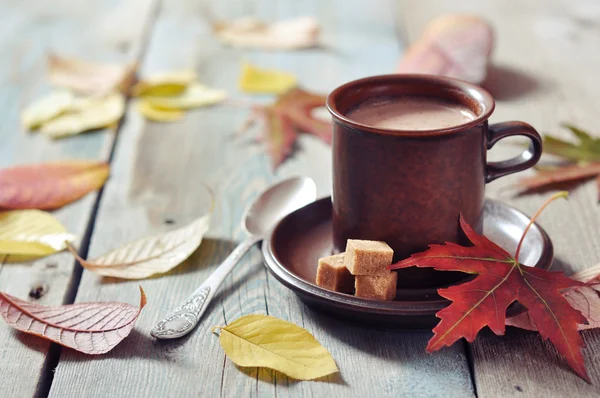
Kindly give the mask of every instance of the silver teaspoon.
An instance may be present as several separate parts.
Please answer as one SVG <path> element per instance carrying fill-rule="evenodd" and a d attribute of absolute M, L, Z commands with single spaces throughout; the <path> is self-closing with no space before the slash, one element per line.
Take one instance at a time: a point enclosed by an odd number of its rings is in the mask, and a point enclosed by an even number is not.
<path fill-rule="evenodd" d="M 154 327 L 150 332 L 152 336 L 158 339 L 172 339 L 181 337 L 191 332 L 198 323 L 217 290 L 231 270 L 253 245 L 263 240 L 264 236 L 275 226 L 278 221 L 291 212 L 312 202 L 316 199 L 316 187 L 314 181 L 307 177 L 295 177 L 283 181 L 271 187 L 265 191 L 252 203 L 246 208 L 242 221 L 242 226 L 248 234 L 248 238 L 239 244 L 224 261 L 184 303 L 171 312 Z"/>

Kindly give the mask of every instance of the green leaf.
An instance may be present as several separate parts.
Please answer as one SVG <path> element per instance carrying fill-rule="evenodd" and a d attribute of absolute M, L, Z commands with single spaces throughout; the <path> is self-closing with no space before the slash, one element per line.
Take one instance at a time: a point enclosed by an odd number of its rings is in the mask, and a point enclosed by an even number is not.
<path fill-rule="evenodd" d="M 264 367 L 274 369 L 283 373 L 292 378 L 302 380 L 311 380 L 338 372 L 335 362 L 328 351 L 306 330 L 294 324 L 269 316 L 258 314 L 251 314 L 238 319 L 227 326 L 220 328 L 220 344 L 229 358 L 240 367 Z"/>
<path fill-rule="evenodd" d="M 544 152 L 561 157 L 574 162 L 595 162 L 600 161 L 600 139 L 591 136 L 583 130 L 570 124 L 562 124 L 578 139 L 579 143 L 575 144 L 555 137 L 549 136 L 544 136 Z"/>
<path fill-rule="evenodd" d="M 563 123 L 562 126 L 568 129 L 578 138 L 582 145 L 589 145 L 591 144 L 600 142 L 600 140 L 594 138 L 588 133 L 582 129 L 568 123 Z"/>

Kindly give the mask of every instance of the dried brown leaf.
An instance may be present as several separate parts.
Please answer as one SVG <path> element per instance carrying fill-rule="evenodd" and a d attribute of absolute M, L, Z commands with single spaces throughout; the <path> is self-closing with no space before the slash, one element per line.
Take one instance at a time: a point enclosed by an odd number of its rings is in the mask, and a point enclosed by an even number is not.
<path fill-rule="evenodd" d="M 518 184 L 525 191 L 532 191 L 541 189 L 547 186 L 552 186 L 563 183 L 581 182 L 595 177 L 600 174 L 600 163 L 590 163 L 588 164 L 580 165 L 576 164 L 563 167 L 559 167 L 551 170 L 544 170 L 539 172 L 534 176 L 521 179 Z"/>
<path fill-rule="evenodd" d="M 284 20 L 271 24 L 267 24 L 253 18 L 245 18 L 229 21 L 214 23 L 213 30 L 217 38 L 225 44 L 236 47 L 247 48 L 257 48 L 267 50 L 291 50 L 316 46 L 318 43 L 320 29 L 318 21 L 313 17 L 300 17 L 288 20 Z"/>
<path fill-rule="evenodd" d="M 268 107 L 257 111 L 264 121 L 264 127 L 262 139 L 265 143 L 272 160 L 273 168 L 278 167 L 290 154 L 298 134 L 289 118 L 284 114 L 282 114 L 276 109 Z"/>
<path fill-rule="evenodd" d="M 113 91 L 118 90 L 122 92 L 126 92 L 133 82 L 137 68 L 137 63 L 123 65 L 94 63 L 71 58 L 61 57 L 54 54 L 49 54 L 48 59 L 48 78 L 52 84 L 58 86 L 70 89 L 77 93 L 84 95 L 105 95 Z"/>
<path fill-rule="evenodd" d="M 487 74 L 487 70 L 493 45 L 493 31 L 490 25 L 484 20 L 476 16 L 460 14 L 446 15 L 436 18 L 427 25 L 420 39 L 408 48 L 397 69 L 398 73 L 432 74 L 453 77 L 472 82 L 477 84 L 483 82 Z"/>
<path fill-rule="evenodd" d="M 9 326 L 26 333 L 38 336 L 86 354 L 102 354 L 108 352 L 129 335 L 141 311 L 146 304 L 146 296 L 140 285 L 141 298 L 139 308 L 126 303 L 114 302 L 105 302 L 87 303 L 49 307 L 22 300 L 8 294 L 0 292 L 0 314 Z"/>
<path fill-rule="evenodd" d="M 331 123 L 315 117 L 311 112 L 315 109 L 324 106 L 326 97 L 308 92 L 299 88 L 295 88 L 280 96 L 273 105 L 255 107 L 254 112 L 257 117 L 263 121 L 264 133 L 262 137 L 266 144 L 272 159 L 273 168 L 277 168 L 290 154 L 299 133 L 303 132 L 317 136 L 326 143 L 331 144 Z"/>
<path fill-rule="evenodd" d="M 589 267 L 572 275 L 571 278 L 582 281 L 588 283 L 600 282 L 600 264 L 596 264 L 595 266 Z"/>
<path fill-rule="evenodd" d="M 563 127 L 567 128 L 578 142 L 572 143 L 553 136 L 546 135 L 543 140 L 544 153 L 548 153 L 560 157 L 570 163 L 556 167 L 542 169 L 534 176 L 521 179 L 518 183 L 518 187 L 522 189 L 520 194 L 524 194 L 574 186 L 596 177 L 596 182 L 600 196 L 600 139 L 592 136 L 584 130 L 569 124 L 563 124 Z"/>
<path fill-rule="evenodd" d="M 199 247 L 204 235 L 208 231 L 210 223 L 210 213 L 195 220 L 191 223 L 181 228 L 170 231 L 163 234 L 147 237 L 128 243 L 93 260 L 86 260 L 80 257 L 69 244 L 68 249 L 86 269 L 100 275 L 128 279 L 140 279 L 169 271 L 184 261 Z"/>
<path fill-rule="evenodd" d="M 598 264 L 576 273 L 571 276 L 572 279 L 588 283 L 588 286 L 574 288 L 570 289 L 563 294 L 572 307 L 580 311 L 584 316 L 588 323 L 578 325 L 578 330 L 586 330 L 600 327 L 600 298 L 599 293 L 600 289 L 600 285 L 595 285 L 596 282 L 600 282 L 600 264 Z M 511 318 L 508 318 L 506 324 L 528 330 L 537 331 L 537 326 L 527 311 Z"/>

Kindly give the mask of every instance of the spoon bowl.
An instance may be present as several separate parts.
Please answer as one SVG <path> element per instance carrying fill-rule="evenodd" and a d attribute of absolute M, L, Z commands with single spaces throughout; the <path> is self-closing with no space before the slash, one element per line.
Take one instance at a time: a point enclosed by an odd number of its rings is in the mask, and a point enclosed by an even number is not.
<path fill-rule="evenodd" d="M 172 339 L 181 337 L 191 332 L 198 323 L 220 285 L 236 264 L 253 245 L 263 240 L 264 236 L 282 219 L 290 213 L 316 200 L 316 187 L 314 181 L 307 177 L 295 177 L 283 181 L 271 187 L 262 193 L 246 208 L 242 221 L 242 225 L 249 235 L 247 239 L 240 243 L 217 269 L 204 281 L 201 286 L 178 307 L 161 320 L 150 332 L 152 336 L 158 339 Z"/>
<path fill-rule="evenodd" d="M 283 181 L 277 184 L 272 186 L 261 194 L 256 200 L 247 207 L 242 218 L 242 225 L 249 235 L 254 236 L 264 236 L 284 217 L 294 211 L 312 202 L 316 199 L 316 186 L 313 180 L 307 177 L 295 177 Z"/>

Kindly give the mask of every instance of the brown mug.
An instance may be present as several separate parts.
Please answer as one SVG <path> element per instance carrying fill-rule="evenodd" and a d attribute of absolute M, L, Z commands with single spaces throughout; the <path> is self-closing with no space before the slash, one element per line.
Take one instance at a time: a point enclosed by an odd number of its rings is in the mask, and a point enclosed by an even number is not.
<path fill-rule="evenodd" d="M 344 251 L 347 239 L 381 240 L 387 242 L 394 251 L 394 259 L 398 260 L 427 249 L 429 244 L 451 242 L 462 244 L 466 243 L 458 222 L 459 212 L 475 230 L 482 234 L 484 194 L 485 184 L 505 175 L 521 171 L 535 165 L 541 156 L 542 140 L 534 128 L 524 122 L 506 122 L 488 125 L 488 119 L 494 110 L 495 100 L 486 90 L 463 81 L 444 77 L 424 75 L 402 75 L 398 74 L 370 77 L 349 82 L 335 89 L 327 98 L 327 107 L 333 118 L 333 182 L 332 205 L 334 253 Z M 385 101 L 408 96 L 448 101 L 468 107 L 475 114 L 475 119 L 456 126 L 429 130 L 395 130 L 375 127 L 359 123 L 347 117 L 348 113 L 366 101 L 381 100 Z M 458 280 L 465 274 L 434 271 L 430 269 L 413 268 L 398 271 L 398 287 L 419 288 L 443 286 Z M 503 138 L 516 135 L 530 138 L 530 146 L 520 156 L 500 162 L 487 162 L 487 150 Z"/>

